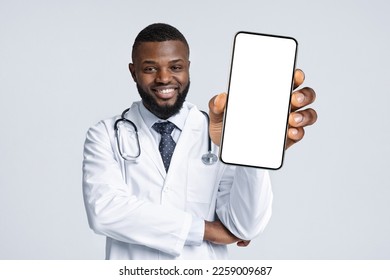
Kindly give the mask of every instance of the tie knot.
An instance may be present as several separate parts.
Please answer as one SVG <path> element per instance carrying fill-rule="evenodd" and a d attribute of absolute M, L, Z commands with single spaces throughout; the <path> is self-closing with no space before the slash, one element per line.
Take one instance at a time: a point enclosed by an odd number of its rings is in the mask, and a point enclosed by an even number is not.
<path fill-rule="evenodd" d="M 152 128 L 162 135 L 169 134 L 171 134 L 175 126 L 174 124 L 168 121 L 166 122 L 157 122 L 153 124 Z"/>

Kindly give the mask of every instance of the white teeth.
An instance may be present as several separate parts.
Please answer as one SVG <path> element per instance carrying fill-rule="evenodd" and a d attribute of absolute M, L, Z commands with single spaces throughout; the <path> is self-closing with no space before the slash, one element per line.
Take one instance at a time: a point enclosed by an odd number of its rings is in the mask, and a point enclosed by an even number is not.
<path fill-rule="evenodd" d="M 174 91 L 174 89 L 162 89 L 164 90 L 159 90 L 160 93 L 165 94 L 172 93 L 170 92 Z"/>

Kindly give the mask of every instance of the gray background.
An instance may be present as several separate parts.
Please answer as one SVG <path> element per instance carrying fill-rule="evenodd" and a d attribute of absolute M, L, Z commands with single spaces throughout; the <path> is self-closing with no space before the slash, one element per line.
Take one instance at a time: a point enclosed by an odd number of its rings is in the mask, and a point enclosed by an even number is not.
<path fill-rule="evenodd" d="M 272 173 L 275 198 L 273 216 L 265 232 L 246 248 L 231 247 L 231 258 L 244 259 L 390 259 L 390 184 L 388 159 L 390 155 L 389 70 L 390 59 L 389 8 L 387 1 L 308 1 L 136 1 L 14 1 L 0 0 L 0 192 L 0 259 L 104 259 L 104 238 L 93 233 L 88 227 L 82 199 L 81 186 L 82 148 L 86 130 L 99 120 L 118 113 L 139 97 L 127 70 L 132 42 L 142 28 L 153 22 L 167 22 L 179 28 L 186 36 L 191 46 L 191 71 L 192 87 L 188 98 L 205 110 L 210 97 L 227 89 L 231 46 L 234 33 L 243 30 L 292 36 L 299 41 L 298 66 L 306 72 L 306 85 L 316 89 L 318 97 L 315 107 L 319 115 L 318 125 L 308 128 L 305 140 L 287 152 L 284 169 Z"/>

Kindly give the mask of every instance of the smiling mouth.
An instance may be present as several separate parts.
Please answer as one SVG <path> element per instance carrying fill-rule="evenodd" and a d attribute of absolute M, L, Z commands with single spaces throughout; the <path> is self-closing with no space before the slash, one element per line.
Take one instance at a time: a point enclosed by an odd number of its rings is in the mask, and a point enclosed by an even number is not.
<path fill-rule="evenodd" d="M 173 97 L 176 93 L 177 89 L 175 88 L 164 88 L 160 89 L 154 89 L 154 91 L 157 97 L 161 99 L 169 99 Z"/>

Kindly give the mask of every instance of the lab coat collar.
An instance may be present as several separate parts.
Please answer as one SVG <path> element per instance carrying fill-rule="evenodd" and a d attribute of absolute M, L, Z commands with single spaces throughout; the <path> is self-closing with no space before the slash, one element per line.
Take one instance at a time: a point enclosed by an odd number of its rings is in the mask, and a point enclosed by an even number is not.
<path fill-rule="evenodd" d="M 137 126 L 138 132 L 139 141 L 141 149 L 141 156 L 144 155 L 148 156 L 152 161 L 158 170 L 161 176 L 164 177 L 166 176 L 166 172 L 162 162 L 161 157 L 152 135 L 147 125 L 140 114 L 141 101 L 133 103 L 125 117 L 133 122 Z"/>
<path fill-rule="evenodd" d="M 153 124 L 157 122 L 160 122 L 169 121 L 174 124 L 175 124 L 176 127 L 182 131 L 187 118 L 189 112 L 188 105 L 189 104 L 184 104 L 182 108 L 179 113 L 171 117 L 166 120 L 162 120 L 152 113 L 146 108 L 142 102 L 139 102 L 139 110 L 142 117 L 145 123 L 149 129 L 152 129 Z"/>
<path fill-rule="evenodd" d="M 186 101 L 183 105 L 188 113 L 187 117 L 184 122 L 179 140 L 175 148 L 168 174 L 175 173 L 175 169 L 180 169 L 181 165 L 188 159 L 188 151 L 190 151 L 192 147 L 199 139 L 202 127 L 202 123 L 204 120 L 202 113 L 197 110 L 196 106 Z M 165 169 L 162 162 L 161 157 L 150 130 L 142 117 L 140 111 L 141 101 L 138 102 L 134 102 L 125 117 L 134 122 L 138 129 L 138 133 L 141 149 L 141 154 L 144 153 L 151 158 L 163 179 L 167 176 Z"/>

